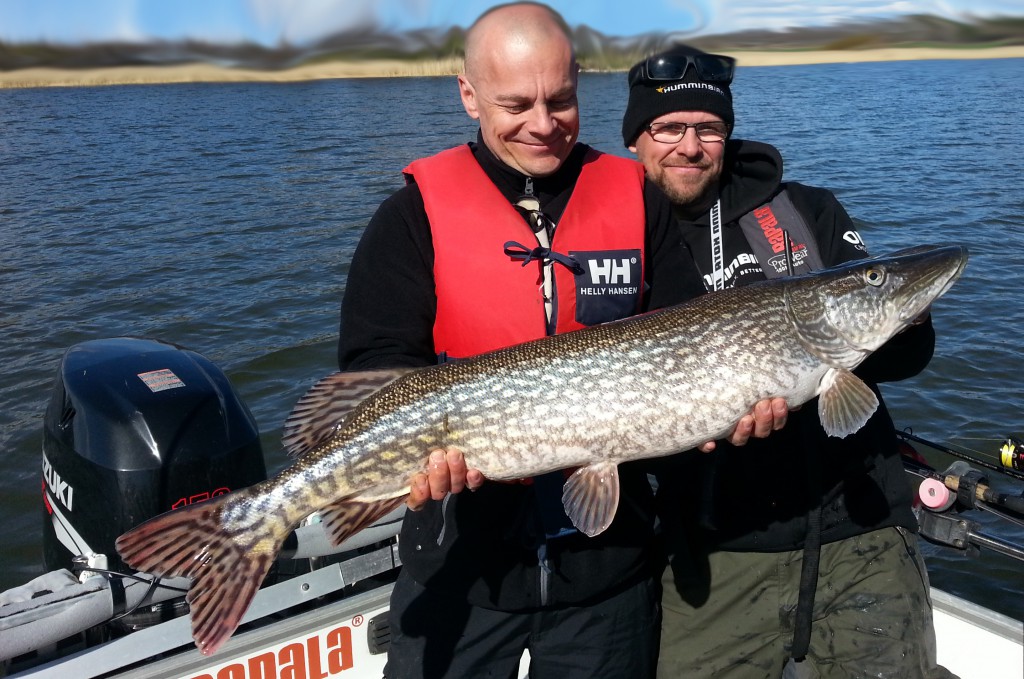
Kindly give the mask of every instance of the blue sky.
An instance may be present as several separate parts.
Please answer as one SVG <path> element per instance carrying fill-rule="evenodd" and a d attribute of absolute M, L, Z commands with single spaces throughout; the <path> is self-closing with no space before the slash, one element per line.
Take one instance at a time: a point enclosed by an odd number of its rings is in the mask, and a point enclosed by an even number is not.
<path fill-rule="evenodd" d="M 500 2 L 483 0 L 0 0 L 0 40 L 10 43 L 44 41 L 69 44 L 111 40 L 136 41 L 194 39 L 216 42 L 250 41 L 272 46 L 284 41 L 300 45 L 345 28 L 372 25 L 395 30 L 429 27 L 467 26 L 485 9 Z M 629 36 L 650 32 L 698 35 L 749 29 L 823 25 L 920 13 L 956 19 L 1024 15 L 1021 0 L 839 0 L 794 2 L 789 0 L 553 0 L 548 3 L 562 13 L 571 25 L 585 24 L 611 36 Z"/>

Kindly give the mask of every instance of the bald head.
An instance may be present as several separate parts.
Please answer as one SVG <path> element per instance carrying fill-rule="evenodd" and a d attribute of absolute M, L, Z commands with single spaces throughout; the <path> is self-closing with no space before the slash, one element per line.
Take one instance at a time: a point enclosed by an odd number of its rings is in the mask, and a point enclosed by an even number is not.
<path fill-rule="evenodd" d="M 530 177 L 548 176 L 558 170 L 573 148 L 579 131 L 579 116 L 577 100 L 577 66 L 568 29 L 559 15 L 546 6 L 535 3 L 515 3 L 494 8 L 479 18 L 467 33 L 465 69 L 458 79 L 460 94 L 466 112 L 480 122 L 481 135 L 485 146 L 506 165 Z"/>
<path fill-rule="evenodd" d="M 559 14 L 545 5 L 529 2 L 522 2 L 496 6 L 482 14 L 466 33 L 464 73 L 471 78 L 489 72 L 493 65 L 521 61 L 543 49 L 547 51 L 553 48 L 565 51 L 571 64 L 575 64 L 570 28 Z"/>

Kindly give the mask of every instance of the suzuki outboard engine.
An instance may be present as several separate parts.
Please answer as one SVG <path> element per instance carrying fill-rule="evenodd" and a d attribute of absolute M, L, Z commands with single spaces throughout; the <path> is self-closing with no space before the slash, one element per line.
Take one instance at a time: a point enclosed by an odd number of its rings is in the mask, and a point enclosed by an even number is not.
<path fill-rule="evenodd" d="M 45 417 L 43 444 L 44 558 L 48 571 L 64 568 L 76 573 L 84 566 L 128 573 L 132 571 L 119 559 L 114 546 L 115 538 L 148 518 L 265 480 L 266 471 L 255 421 L 220 369 L 202 355 L 174 345 L 151 339 L 117 338 L 84 342 L 70 348 L 63 357 Z"/>

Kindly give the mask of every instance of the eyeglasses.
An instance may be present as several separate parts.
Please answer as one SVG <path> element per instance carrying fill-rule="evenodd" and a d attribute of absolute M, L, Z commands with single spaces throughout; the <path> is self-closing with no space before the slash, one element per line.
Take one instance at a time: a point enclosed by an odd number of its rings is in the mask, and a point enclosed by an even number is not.
<path fill-rule="evenodd" d="M 687 68 L 692 65 L 701 81 L 728 85 L 734 77 L 736 59 L 727 56 L 707 54 L 696 55 L 661 55 L 648 58 L 631 75 L 629 82 L 630 86 L 643 81 L 664 81 L 681 80 L 685 75 Z"/>
<path fill-rule="evenodd" d="M 680 142 L 685 136 L 689 128 L 693 128 L 700 142 L 723 142 L 729 135 L 729 125 L 722 121 L 708 121 L 691 124 L 679 122 L 671 122 L 651 123 L 646 129 L 654 140 L 661 143 L 672 144 Z"/>

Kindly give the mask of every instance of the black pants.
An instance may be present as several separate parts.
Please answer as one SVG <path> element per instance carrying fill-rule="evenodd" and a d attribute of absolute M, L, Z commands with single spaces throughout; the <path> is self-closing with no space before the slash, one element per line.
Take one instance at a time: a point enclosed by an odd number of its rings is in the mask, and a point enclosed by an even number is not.
<path fill-rule="evenodd" d="M 513 613 L 484 609 L 428 591 L 402 572 L 395 585 L 390 610 L 391 642 L 385 679 L 452 679 L 481 678 L 512 679 L 519 676 L 518 671 L 523 652 L 529 650 L 530 679 L 651 678 L 655 673 L 660 624 L 660 587 L 650 579 L 595 604 Z"/>

